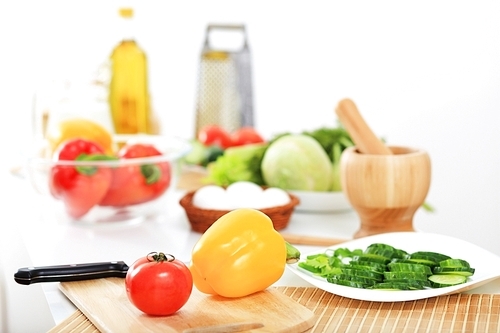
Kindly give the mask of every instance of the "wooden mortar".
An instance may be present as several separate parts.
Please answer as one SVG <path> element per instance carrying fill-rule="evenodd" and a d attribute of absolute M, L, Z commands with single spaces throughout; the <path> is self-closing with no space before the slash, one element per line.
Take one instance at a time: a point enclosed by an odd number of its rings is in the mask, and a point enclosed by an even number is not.
<path fill-rule="evenodd" d="M 428 153 L 424 151 L 407 147 L 400 147 L 390 146 L 393 155 L 382 155 L 362 154 L 354 147 L 346 148 L 341 157 L 341 182 L 343 191 L 360 218 L 360 228 L 352 237 L 357 238 L 380 233 L 399 231 L 414 231 L 413 224 L 413 217 L 416 211 L 424 202 L 430 186 L 431 174 L 431 165 Z"/>
<path fill-rule="evenodd" d="M 355 147 L 348 148 L 342 153 L 340 165 L 340 173 L 342 189 L 349 201 L 360 217 L 361 223 L 360 229 L 353 236 L 357 238 L 379 233 L 399 231 L 414 231 L 413 224 L 413 217 L 417 209 L 423 204 L 429 190 L 431 177 L 431 167 L 429 155 L 425 151 L 408 147 L 387 147 L 372 131 L 366 123 L 353 102 L 349 98 L 340 101 L 336 109 L 337 115 L 355 143 Z"/>

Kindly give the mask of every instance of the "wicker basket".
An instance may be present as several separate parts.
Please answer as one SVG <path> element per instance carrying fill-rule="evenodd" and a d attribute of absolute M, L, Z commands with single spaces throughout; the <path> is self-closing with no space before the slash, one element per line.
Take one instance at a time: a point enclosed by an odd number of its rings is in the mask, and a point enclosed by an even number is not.
<path fill-rule="evenodd" d="M 219 218 L 230 211 L 225 210 L 218 210 L 202 209 L 193 205 L 192 201 L 195 191 L 191 191 L 181 198 L 180 204 L 185 210 L 193 231 L 203 233 Z M 291 201 L 286 205 L 261 209 L 259 210 L 269 216 L 273 223 L 275 229 L 278 230 L 284 229 L 288 224 L 291 216 L 294 210 L 295 206 L 299 204 L 299 200 L 296 196 L 289 194 Z"/>

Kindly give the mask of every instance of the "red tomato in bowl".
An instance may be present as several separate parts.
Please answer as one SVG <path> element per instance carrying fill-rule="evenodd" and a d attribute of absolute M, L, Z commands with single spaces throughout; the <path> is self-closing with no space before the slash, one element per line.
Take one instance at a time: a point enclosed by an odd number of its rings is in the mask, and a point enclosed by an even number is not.
<path fill-rule="evenodd" d="M 155 199 L 161 196 L 170 186 L 172 174 L 170 162 L 166 161 L 150 164 L 134 164 L 118 167 L 113 170 L 113 176 L 108 190 L 106 194 L 99 203 L 102 206 L 109 206 L 120 207 L 144 203 Z M 120 151 L 118 156 L 122 159 L 129 159 L 158 156 L 163 155 L 153 145 L 145 144 L 133 144 L 124 146 Z"/>
<path fill-rule="evenodd" d="M 248 144 L 261 143 L 265 141 L 264 139 L 254 128 L 250 127 L 242 127 L 234 132 L 231 136 L 233 143 L 234 146 L 239 146 Z"/>
<path fill-rule="evenodd" d="M 90 211 L 93 207 L 99 203 L 106 194 L 109 188 L 112 177 L 112 170 L 108 167 L 100 167 L 91 164 L 94 161 L 103 161 L 115 159 L 116 158 L 104 154 L 103 149 L 97 144 L 91 141 L 82 139 L 75 139 L 64 142 L 56 154 L 59 161 L 70 161 L 89 162 L 89 165 L 84 166 L 57 164 L 51 168 L 49 178 L 49 184 L 50 192 L 54 198 L 62 200 L 68 215 L 75 219 L 79 219 Z"/>
<path fill-rule="evenodd" d="M 221 127 L 214 125 L 209 125 L 202 128 L 198 133 L 198 139 L 203 145 L 207 146 L 211 146 L 216 145 L 223 149 L 229 148 L 229 147 L 233 146 L 233 142 L 229 133 Z"/>
<path fill-rule="evenodd" d="M 127 272 L 125 279 L 125 283 L 127 295 L 132 304 L 140 310 L 148 315 L 161 316 L 166 316 L 175 313 L 185 305 L 191 295 L 193 284 L 193 279 L 190 271 L 186 265 L 181 261 L 177 260 L 173 255 L 158 253 L 152 253 L 134 262 Z"/>

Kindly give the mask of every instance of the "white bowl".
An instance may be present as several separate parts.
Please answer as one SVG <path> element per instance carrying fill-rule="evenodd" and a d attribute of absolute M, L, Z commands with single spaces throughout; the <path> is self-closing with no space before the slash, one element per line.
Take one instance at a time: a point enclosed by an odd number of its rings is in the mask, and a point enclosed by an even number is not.
<path fill-rule="evenodd" d="M 287 190 L 292 194 L 293 194 L 299 198 L 300 202 L 295 209 L 299 212 L 322 213 L 336 213 L 350 210 L 352 207 L 343 192 L 339 191 L 331 192 L 311 191 L 307 191 Z"/>

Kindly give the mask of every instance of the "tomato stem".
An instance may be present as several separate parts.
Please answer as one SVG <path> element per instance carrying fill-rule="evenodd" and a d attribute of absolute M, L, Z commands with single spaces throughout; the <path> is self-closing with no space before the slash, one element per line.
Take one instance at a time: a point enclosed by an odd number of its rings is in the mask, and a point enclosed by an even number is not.
<path fill-rule="evenodd" d="M 112 156 L 101 154 L 90 154 L 81 153 L 76 159 L 76 161 L 106 161 L 117 160 L 117 158 Z M 98 168 L 99 167 L 90 165 L 88 166 L 77 166 L 75 167 L 78 173 L 88 176 L 92 176 L 93 175 L 97 172 Z"/>
<path fill-rule="evenodd" d="M 171 262 L 175 260 L 175 258 L 173 255 L 169 254 L 165 254 L 162 252 L 156 253 L 158 252 L 152 252 L 147 255 L 148 260 L 158 262 L 165 262 L 163 261 Z"/>
<path fill-rule="evenodd" d="M 141 165 L 141 172 L 145 179 L 146 183 L 146 184 L 150 185 L 155 183 L 159 181 L 162 175 L 160 168 L 156 165 L 152 164 L 147 164 L 145 165 Z"/>

